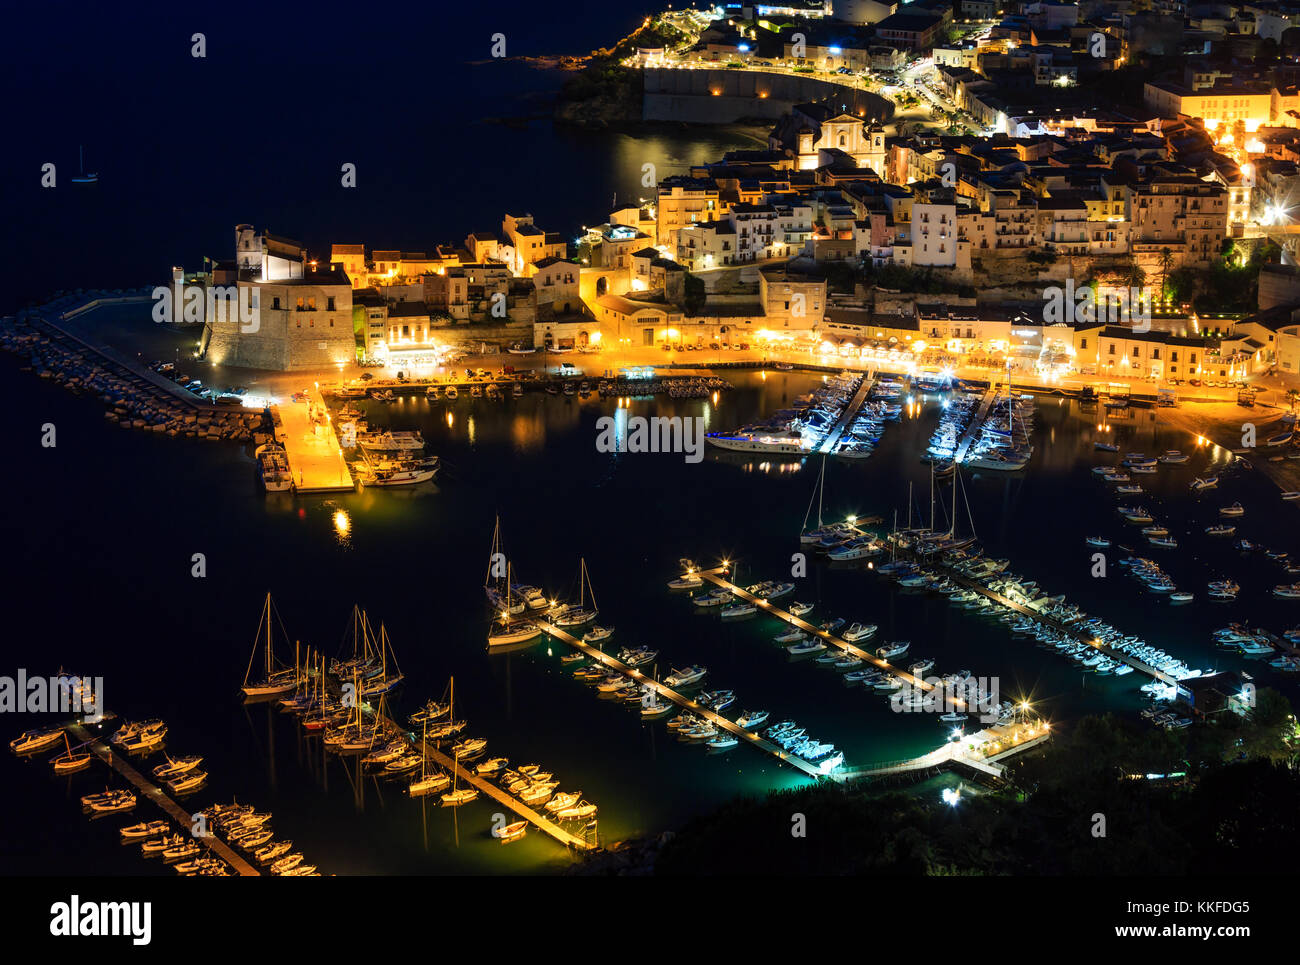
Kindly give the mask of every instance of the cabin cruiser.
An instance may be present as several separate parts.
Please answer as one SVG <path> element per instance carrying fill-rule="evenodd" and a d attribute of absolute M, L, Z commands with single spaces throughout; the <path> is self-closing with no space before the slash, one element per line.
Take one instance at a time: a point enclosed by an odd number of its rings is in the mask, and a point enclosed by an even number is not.
<path fill-rule="evenodd" d="M 736 724 L 741 727 L 748 729 L 759 726 L 765 722 L 769 716 L 769 712 L 765 710 L 760 710 L 754 711 L 744 710 L 736 720 Z"/>
<path fill-rule="evenodd" d="M 611 637 L 614 631 L 613 628 L 608 628 L 597 626 L 592 626 L 582 637 L 582 642 L 589 644 L 593 644 L 601 642 Z"/>
<path fill-rule="evenodd" d="M 1177 450 L 1168 450 L 1157 458 L 1157 462 L 1165 464 L 1181 464 L 1187 462 L 1189 457 L 1185 454 Z"/>
<path fill-rule="evenodd" d="M 773 642 L 783 645 L 799 642 L 807 638 L 807 634 L 794 626 L 785 630 L 773 638 Z"/>
<path fill-rule="evenodd" d="M 720 612 L 720 616 L 722 620 L 735 619 L 751 615 L 757 612 L 757 605 L 745 601 L 738 601 L 725 605 Z"/>
<path fill-rule="evenodd" d="M 1227 517 L 1239 517 L 1243 516 L 1245 511 L 1239 502 L 1234 502 L 1233 504 L 1220 508 L 1219 511 L 1220 516 Z"/>
<path fill-rule="evenodd" d="M 692 602 L 694 606 L 705 608 L 720 606 L 733 598 L 733 593 L 729 590 L 719 588 L 706 593 L 692 597 Z"/>
<path fill-rule="evenodd" d="M 788 612 L 797 617 L 801 617 L 809 612 L 813 609 L 813 604 L 806 604 L 795 601 L 788 605 Z"/>
<path fill-rule="evenodd" d="M 369 451 L 422 451 L 425 447 L 425 441 L 419 431 L 383 431 L 374 433 L 358 434 L 357 440 L 359 446 Z"/>
<path fill-rule="evenodd" d="M 841 635 L 843 639 L 849 642 L 856 642 L 862 640 L 868 639 L 874 635 L 879 628 L 875 625 L 866 625 L 855 622 L 846 630 Z"/>
<path fill-rule="evenodd" d="M 56 743 L 64 737 L 64 732 L 62 728 L 55 728 L 47 731 L 34 730 L 25 732 L 13 740 L 9 744 L 11 751 L 17 754 L 25 754 L 41 750 Z"/>
<path fill-rule="evenodd" d="M 673 580 L 668 582 L 667 587 L 674 590 L 693 589 L 701 587 L 703 583 L 703 579 L 696 573 L 692 572 L 688 572 Z"/>
<path fill-rule="evenodd" d="M 799 656 L 822 652 L 827 649 L 826 644 L 820 639 L 813 638 L 800 641 L 793 645 L 786 647 L 786 651 L 792 656 Z"/>
<path fill-rule="evenodd" d="M 918 677 L 924 674 L 933 668 L 935 660 L 927 658 L 912 664 L 909 668 L 909 673 Z"/>
<path fill-rule="evenodd" d="M 877 649 L 876 653 L 878 658 L 885 660 L 889 660 L 906 652 L 910 646 L 910 642 L 893 642 Z"/>
<path fill-rule="evenodd" d="M 663 682 L 674 689 L 687 686 L 699 682 L 707 673 L 707 668 L 699 665 L 691 665 L 683 669 L 673 669 L 670 675 Z"/>
<path fill-rule="evenodd" d="M 634 649 L 625 648 L 619 651 L 619 659 L 629 667 L 634 668 L 653 662 L 658 657 L 658 651 L 643 645 Z"/>
<path fill-rule="evenodd" d="M 549 607 L 550 603 L 538 588 L 530 585 L 522 584 L 513 584 L 510 589 L 511 596 L 522 600 L 528 609 L 545 609 Z"/>

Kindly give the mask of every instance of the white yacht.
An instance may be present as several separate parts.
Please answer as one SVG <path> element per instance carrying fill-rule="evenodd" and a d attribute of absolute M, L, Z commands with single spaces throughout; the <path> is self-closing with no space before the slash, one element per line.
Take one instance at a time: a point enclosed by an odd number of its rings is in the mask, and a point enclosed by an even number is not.
<path fill-rule="evenodd" d="M 843 639 L 849 642 L 856 642 L 862 640 L 868 639 L 874 635 L 879 628 L 875 625 L 866 625 L 855 622 L 846 630 L 841 635 Z"/>
<path fill-rule="evenodd" d="M 719 448 L 734 451 L 764 454 L 787 454 L 802 455 L 811 451 L 811 445 L 806 442 L 801 431 L 790 429 L 766 429 L 754 428 L 750 430 L 741 429 L 731 433 L 709 433 L 705 435 L 709 443 Z"/>
<path fill-rule="evenodd" d="M 666 685 L 675 689 L 699 682 L 707 673 L 707 669 L 699 665 L 692 665 L 682 669 L 673 669 L 672 673 L 663 680 Z"/>
<path fill-rule="evenodd" d="M 424 449 L 425 441 L 419 431 L 382 431 L 382 432 L 362 434 L 358 434 L 358 444 L 363 448 L 370 451 L 419 451 Z"/>
<path fill-rule="evenodd" d="M 906 652 L 910 646 L 910 642 L 904 642 L 891 643 L 877 649 L 876 653 L 878 658 L 885 660 L 889 660 Z"/>

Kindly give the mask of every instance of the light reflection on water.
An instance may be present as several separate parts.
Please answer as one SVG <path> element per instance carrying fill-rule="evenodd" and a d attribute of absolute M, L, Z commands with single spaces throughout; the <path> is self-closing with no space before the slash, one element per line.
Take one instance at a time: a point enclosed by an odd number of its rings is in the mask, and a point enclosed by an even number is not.
<path fill-rule="evenodd" d="M 944 733 L 927 715 L 891 714 L 886 702 L 772 646 L 773 625 L 762 618 L 727 626 L 663 591 L 679 557 L 739 559 L 742 583 L 786 575 L 816 480 L 800 462 L 711 452 L 698 466 L 671 455 L 596 452 L 597 417 L 629 413 L 616 402 L 529 393 L 521 400 L 366 405 L 374 424 L 420 429 L 446 467 L 436 485 L 319 497 L 267 496 L 258 491 L 251 459 L 228 448 L 108 429 L 90 403 L 28 379 L 25 399 L 0 406 L 0 421 L 17 434 L 26 405 L 81 429 L 76 451 L 50 450 L 50 474 L 9 521 L 16 547 L 36 574 L 63 572 L 63 545 L 84 545 L 83 607 L 59 606 L 58 580 L 25 580 L 14 596 L 49 617 L 43 632 L 62 641 L 55 663 L 110 675 L 115 711 L 130 717 L 166 716 L 178 747 L 208 756 L 212 798 L 250 800 L 274 810 L 284 831 L 327 871 L 541 870 L 565 863 L 558 848 L 535 834 L 505 849 L 485 835 L 494 805 L 472 805 L 458 814 L 405 800 L 396 785 L 361 780 L 272 707 L 241 708 L 230 692 L 245 670 L 261 595 L 269 589 L 293 639 L 333 657 L 355 601 L 389 627 L 407 683 L 392 701 L 401 716 L 456 676 L 458 702 L 491 752 L 543 763 L 600 805 L 601 833 L 611 839 L 669 828 L 735 794 L 800 784 L 796 775 L 745 749 L 710 758 L 574 682 L 554 642 L 503 656 L 484 653 L 483 564 L 498 511 L 517 578 L 556 596 L 568 593 L 583 554 L 616 646 L 655 645 L 664 663 L 704 662 L 715 686 L 736 688 L 743 704 L 793 718 L 861 763 L 901 758 L 936 747 Z M 1169 608 L 1120 575 L 1091 580 L 1085 535 L 1128 533 L 1114 513 L 1114 498 L 1088 470 L 1115 455 L 1093 452 L 1098 415 L 1040 403 L 1035 461 L 1024 474 L 982 474 L 963 480 L 979 540 L 1025 576 L 1199 666 L 1249 667 L 1262 683 L 1277 686 L 1279 674 L 1210 648 L 1208 629 L 1247 617 L 1276 631 L 1291 625 L 1285 604 L 1253 596 L 1239 604 Z M 1005 696 L 1029 695 L 1056 721 L 1099 710 L 1135 710 L 1140 679 L 1085 676 L 1059 658 L 928 595 L 900 591 L 860 569 L 816 564 L 797 590 L 819 621 L 837 615 L 880 624 L 880 639 L 911 639 L 913 656 L 936 658 L 936 673 L 968 668 L 977 676 L 999 676 Z M 1180 584 L 1200 591 L 1208 567 L 1256 590 L 1280 581 L 1275 564 L 1236 556 L 1200 533 L 1206 517 L 1237 498 L 1251 510 L 1277 502 L 1261 473 L 1232 473 L 1213 496 L 1189 497 L 1187 481 L 1230 458 L 1157 421 L 1151 409 L 1128 420 L 1109 419 L 1120 452 L 1193 452 L 1189 466 L 1144 478 L 1145 500 L 1186 546 L 1163 563 Z M 929 470 L 918 459 L 941 402 L 928 396 L 910 419 L 890 425 L 870 460 L 826 463 L 825 516 L 906 514 L 909 482 L 917 512 L 928 512 Z M 713 400 L 636 399 L 636 415 L 704 416 L 723 429 L 766 416 L 818 383 L 817 375 L 725 373 L 738 388 Z M 242 564 L 213 566 L 203 582 L 174 574 L 177 544 Z M 1294 527 L 1251 511 L 1242 533 L 1272 545 L 1294 536 Z M 205 672 L 177 678 L 173 626 L 205 657 Z M 87 461 L 134 466 L 131 477 L 110 474 L 88 495 L 75 470 Z M 70 848 L 94 847 L 99 838 L 70 812 L 55 819 Z M 137 627 L 130 648 L 103 648 L 104 627 Z M 34 790 L 19 816 L 48 823 L 49 799 Z M 947 527 L 951 490 L 941 485 L 936 500 L 940 526 Z M 176 478 L 184 465 L 186 486 L 140 486 L 138 480 Z M 38 788 L 32 771 L 4 775 Z"/>

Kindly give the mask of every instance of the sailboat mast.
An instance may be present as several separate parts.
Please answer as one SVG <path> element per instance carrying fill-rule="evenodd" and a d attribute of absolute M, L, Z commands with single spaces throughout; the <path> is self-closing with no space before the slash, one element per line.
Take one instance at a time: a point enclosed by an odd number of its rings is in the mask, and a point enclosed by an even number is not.
<path fill-rule="evenodd" d="M 934 483 L 934 472 L 933 459 L 930 463 L 930 529 L 933 531 L 935 523 L 935 506 Z"/>
<path fill-rule="evenodd" d="M 271 597 L 268 592 L 266 604 L 266 668 L 267 678 L 269 681 L 272 671 L 271 636 Z"/>
<path fill-rule="evenodd" d="M 818 501 L 818 527 L 821 528 L 823 523 L 824 478 L 826 463 L 826 455 L 824 454 L 819 478 Z"/>

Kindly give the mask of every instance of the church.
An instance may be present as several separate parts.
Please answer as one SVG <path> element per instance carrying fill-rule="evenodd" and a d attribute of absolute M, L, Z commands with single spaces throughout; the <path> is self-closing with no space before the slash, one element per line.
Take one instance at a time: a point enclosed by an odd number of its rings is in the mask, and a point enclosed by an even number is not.
<path fill-rule="evenodd" d="M 866 121 L 860 116 L 820 103 L 804 103 L 796 106 L 780 120 L 769 136 L 769 148 L 793 159 L 797 170 L 814 170 L 823 164 L 819 151 L 836 150 L 852 157 L 859 167 L 870 168 L 883 178 L 885 170 L 886 149 L 884 129 L 877 120 Z"/>

